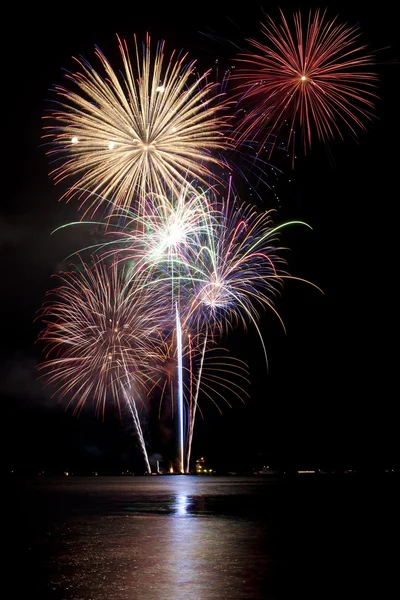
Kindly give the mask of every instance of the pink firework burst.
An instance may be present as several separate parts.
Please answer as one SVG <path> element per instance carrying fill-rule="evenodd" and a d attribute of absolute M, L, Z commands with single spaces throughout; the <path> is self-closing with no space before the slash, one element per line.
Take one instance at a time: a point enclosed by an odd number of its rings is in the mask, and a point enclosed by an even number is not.
<path fill-rule="evenodd" d="M 83 263 L 70 272 L 65 272 L 58 275 L 61 285 L 48 293 L 48 297 L 39 314 L 45 325 L 38 339 L 45 343 L 45 361 L 38 367 L 46 382 L 52 385 L 60 399 L 69 397 L 69 403 L 75 405 L 75 412 L 79 412 L 87 401 L 93 401 L 98 412 L 104 414 L 107 398 L 112 399 L 119 407 L 121 399 L 127 395 L 141 398 L 154 383 L 152 377 L 158 370 L 154 368 L 159 357 L 158 348 L 157 320 L 155 316 L 154 293 L 151 301 L 137 280 L 134 284 L 126 282 L 124 271 L 118 269 L 116 264 L 94 263 L 89 266 Z"/>

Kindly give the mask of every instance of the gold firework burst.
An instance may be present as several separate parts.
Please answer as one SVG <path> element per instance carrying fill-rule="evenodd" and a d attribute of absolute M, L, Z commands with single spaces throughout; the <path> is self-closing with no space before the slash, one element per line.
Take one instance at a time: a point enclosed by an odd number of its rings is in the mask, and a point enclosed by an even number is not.
<path fill-rule="evenodd" d="M 209 72 L 197 76 L 194 61 L 188 62 L 186 54 L 178 56 L 174 51 L 168 61 L 164 60 L 164 42 L 158 44 L 154 56 L 151 50 L 150 38 L 148 35 L 141 53 L 135 37 L 135 61 L 131 61 L 126 41 L 118 39 L 124 72 L 118 74 L 98 48 L 95 53 L 101 63 L 103 75 L 99 74 L 85 59 L 76 59 L 80 70 L 66 75 L 77 91 L 72 91 L 60 86 L 56 87 L 57 107 L 48 118 L 51 122 L 45 129 L 44 137 L 52 146 L 48 154 L 55 159 L 56 165 L 50 175 L 58 182 L 74 176 L 65 197 L 80 196 L 86 214 L 94 214 L 101 204 L 126 208 L 148 191 L 158 192 L 163 184 L 175 190 L 188 180 L 207 183 L 216 179 L 211 172 L 212 165 L 219 164 L 218 151 L 228 146 L 229 142 L 224 130 L 227 118 L 223 110 L 226 106 L 225 99 L 218 98 L 217 85 L 207 81 Z"/>

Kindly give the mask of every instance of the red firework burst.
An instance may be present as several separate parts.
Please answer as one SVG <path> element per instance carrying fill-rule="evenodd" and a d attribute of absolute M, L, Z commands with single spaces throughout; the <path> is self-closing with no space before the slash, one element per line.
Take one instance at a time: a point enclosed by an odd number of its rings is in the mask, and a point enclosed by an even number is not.
<path fill-rule="evenodd" d="M 239 80 L 237 87 L 243 101 L 250 106 L 238 126 L 238 144 L 247 139 L 260 140 L 260 150 L 267 142 L 273 148 L 284 124 L 289 128 L 287 144 L 293 141 L 295 126 L 299 125 L 304 151 L 311 146 L 312 137 L 315 133 L 320 140 L 326 141 L 337 136 L 344 138 L 341 129 L 344 125 L 355 136 L 357 128 L 366 129 L 363 120 L 370 120 L 373 112 L 375 95 L 372 90 L 375 86 L 376 74 L 367 70 L 374 61 L 371 54 L 366 53 L 366 46 L 359 45 L 360 29 L 337 23 L 336 18 L 329 22 L 322 13 L 310 11 L 306 21 L 299 12 L 293 15 L 293 26 L 289 25 L 281 11 L 281 24 L 275 24 L 271 18 L 261 28 L 267 40 L 263 43 L 252 39 L 248 40 L 258 52 L 242 54 L 237 60 L 241 63 L 233 78 Z"/>

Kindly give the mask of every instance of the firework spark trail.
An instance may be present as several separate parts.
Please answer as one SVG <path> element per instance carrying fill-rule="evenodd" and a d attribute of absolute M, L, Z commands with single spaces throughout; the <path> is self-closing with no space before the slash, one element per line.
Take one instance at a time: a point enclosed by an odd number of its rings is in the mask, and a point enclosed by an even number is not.
<path fill-rule="evenodd" d="M 204 359 L 207 346 L 207 333 L 206 333 L 202 347 L 200 364 L 199 371 L 197 375 L 197 379 L 195 393 L 193 401 L 190 393 L 189 412 L 189 425 L 187 446 L 186 459 L 186 467 L 185 472 L 188 473 L 190 472 L 190 464 L 191 452 L 195 420 L 199 394 L 204 362 Z M 192 371 L 192 364 L 191 366 L 191 373 Z"/>
<path fill-rule="evenodd" d="M 181 474 L 184 472 L 184 413 L 183 385 L 182 356 L 182 331 L 178 303 L 176 303 L 176 328 L 177 348 L 178 370 L 178 409 L 179 431 L 179 445 L 180 467 Z"/>
<path fill-rule="evenodd" d="M 49 117 L 51 123 L 45 127 L 45 139 L 53 145 L 48 154 L 59 163 L 50 174 L 58 182 L 79 174 L 78 179 L 64 196 L 68 198 L 79 195 L 86 214 L 93 215 L 103 203 L 102 198 L 112 197 L 116 206 L 127 208 L 144 193 L 160 191 L 162 184 L 176 190 L 190 178 L 206 184 L 208 180 L 215 181 L 215 177 L 207 165 L 219 165 L 219 160 L 210 152 L 225 149 L 230 143 L 224 127 L 228 116 L 223 114 L 227 104 L 213 92 L 217 84 L 205 83 L 208 73 L 198 76 L 195 70 L 195 61 L 187 62 L 187 55 L 177 56 L 174 51 L 167 62 L 164 56 L 164 43 L 159 43 L 153 56 L 148 35 L 141 54 L 135 37 L 136 65 L 132 64 L 126 42 L 117 38 L 124 68 L 120 77 L 98 48 L 95 53 L 106 76 L 99 75 L 85 59 L 77 60 L 79 71 L 66 75 L 77 91 L 72 91 L 60 86 L 55 88 L 58 106 Z"/>
<path fill-rule="evenodd" d="M 183 427 L 183 434 L 186 439 L 184 446 L 184 468 L 181 472 L 190 472 L 190 459 L 195 419 L 197 410 L 202 414 L 198 401 L 200 393 L 207 398 L 222 415 L 220 403 L 225 403 L 228 407 L 233 408 L 227 398 L 232 396 L 243 402 L 243 398 L 249 395 L 246 389 L 250 383 L 248 376 L 248 369 L 246 363 L 238 359 L 225 354 L 229 352 L 224 348 L 216 347 L 214 343 L 209 344 L 203 336 L 196 336 L 192 344 L 177 343 L 181 332 L 179 324 L 175 324 L 173 339 L 165 350 L 165 361 L 172 359 L 175 365 L 173 376 L 169 369 L 162 387 L 160 407 L 168 381 L 173 390 L 173 380 L 179 384 L 175 387 L 182 389 L 182 403 L 185 409 L 179 413 L 179 402 L 177 403 L 178 437 L 180 429 L 180 414 L 184 416 L 183 421 L 187 426 L 187 432 Z M 177 381 L 181 370 L 178 360 L 180 353 L 182 357 L 182 375 L 180 381 Z M 194 382 L 194 395 L 192 391 L 190 380 L 193 376 Z M 179 456 L 183 450 L 179 444 Z M 185 373 L 190 381 L 186 382 Z M 188 366 L 183 365 L 188 360 Z M 192 337 L 189 333 L 186 338 Z M 179 309 L 177 315 L 179 322 Z"/>
<path fill-rule="evenodd" d="M 135 399 L 129 396 L 125 388 L 122 388 L 123 393 L 132 416 L 138 437 L 140 446 L 146 465 L 147 473 L 151 474 L 151 469 L 146 448 L 142 429 L 136 405 Z"/>
<path fill-rule="evenodd" d="M 304 152 L 310 147 L 315 130 L 318 139 L 326 141 L 337 136 L 343 139 L 342 126 L 350 130 L 351 134 L 356 136 L 357 128 L 366 129 L 364 121 L 371 120 L 376 96 L 372 91 L 378 76 L 369 70 L 374 61 L 373 56 L 366 53 L 366 47 L 358 43 L 359 29 L 338 23 L 335 17 L 332 21 L 326 20 L 326 14 L 316 10 L 305 20 L 300 12 L 294 14 L 294 32 L 281 11 L 281 24 L 276 24 L 269 16 L 267 24 L 261 25 L 266 41 L 248 40 L 255 50 L 241 55 L 237 60 L 240 65 L 233 77 L 238 82 L 237 89 L 248 109 L 238 125 L 237 139 L 239 144 L 248 139 L 258 139 L 260 151 L 287 122 L 289 129 L 287 144 L 291 143 L 297 123 L 300 127 Z"/>

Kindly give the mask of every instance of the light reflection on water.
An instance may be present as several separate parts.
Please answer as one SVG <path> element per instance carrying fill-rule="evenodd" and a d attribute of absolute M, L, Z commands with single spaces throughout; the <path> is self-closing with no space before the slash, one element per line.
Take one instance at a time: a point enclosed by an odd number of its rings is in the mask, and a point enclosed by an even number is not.
<path fill-rule="evenodd" d="M 178 494 L 175 498 L 174 509 L 175 507 L 176 513 L 177 515 L 182 516 L 187 516 L 188 512 L 188 508 L 190 501 L 187 495 L 183 494 Z"/>
<path fill-rule="evenodd" d="M 273 598 L 263 591 L 266 578 L 273 573 L 271 553 L 263 551 L 265 528 L 259 523 L 250 521 L 244 516 L 238 519 L 224 513 L 225 502 L 235 503 L 234 489 L 221 487 L 219 482 L 205 482 L 193 477 L 172 477 L 168 478 L 117 481 L 96 479 L 96 484 L 86 482 L 64 485 L 66 494 L 72 494 L 68 506 L 78 492 L 85 492 L 80 501 L 85 504 L 69 511 L 58 525 L 51 539 L 52 545 L 40 551 L 47 555 L 46 565 L 39 574 L 47 597 L 68 600 L 185 600 L 196 599 L 207 600 Z M 220 496 L 220 505 L 217 511 L 211 510 L 212 500 Z"/>
<path fill-rule="evenodd" d="M 355 557 L 371 546 L 371 527 L 366 528 L 362 509 L 371 499 L 369 480 L 312 478 L 274 481 L 260 478 L 203 478 L 186 476 L 158 477 L 41 479 L 20 490 L 12 517 L 13 529 L 12 543 L 3 546 L 11 552 L 13 569 L 7 573 L 15 598 L 36 597 L 45 600 L 262 600 L 358 598 L 363 574 L 357 571 Z M 368 505 L 368 515 L 378 515 L 380 531 L 386 532 L 375 546 L 389 563 L 389 549 L 394 546 L 393 523 L 398 512 L 393 485 L 389 481 L 380 506 Z M 377 597 L 390 597 L 381 592 Z"/>

